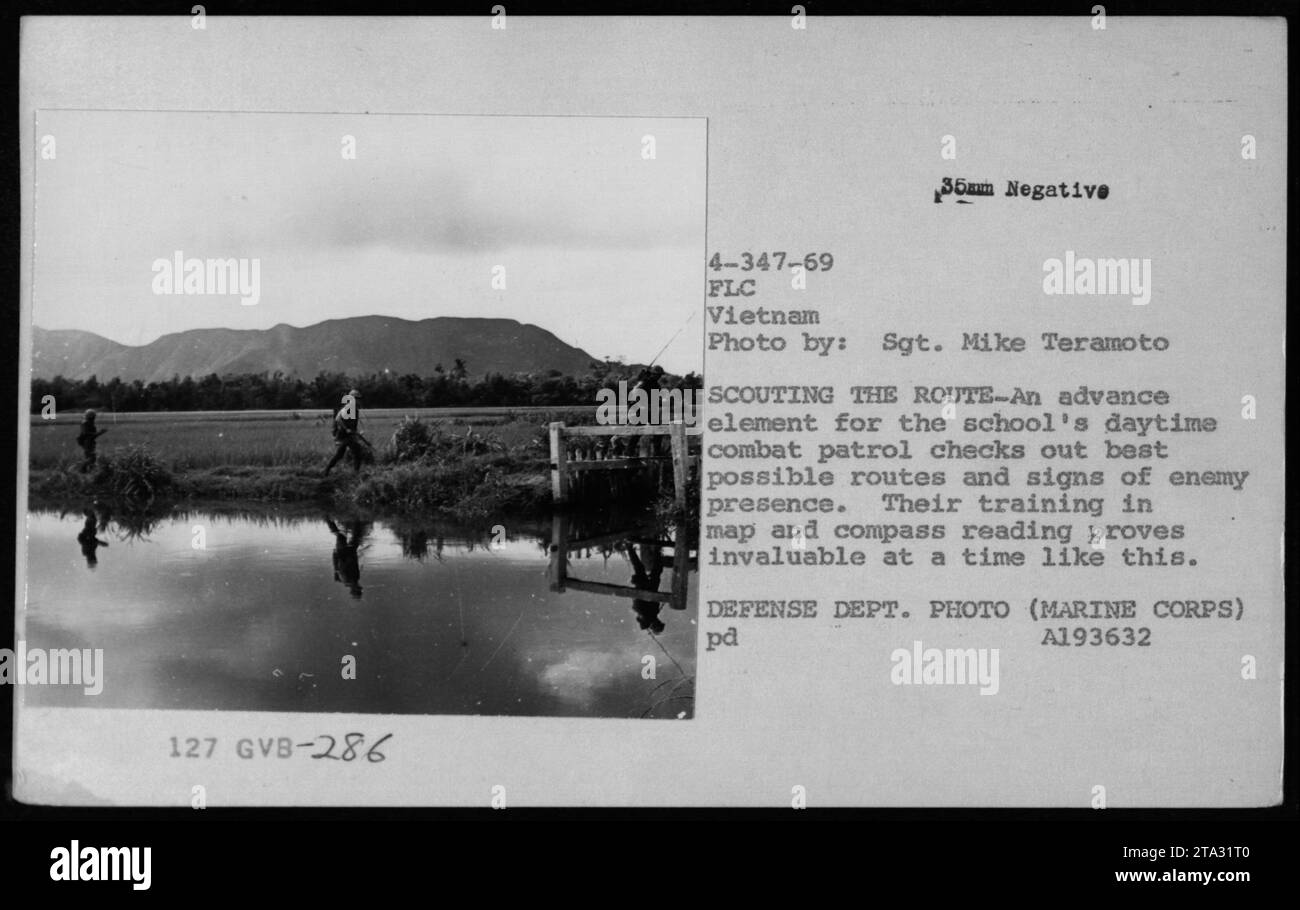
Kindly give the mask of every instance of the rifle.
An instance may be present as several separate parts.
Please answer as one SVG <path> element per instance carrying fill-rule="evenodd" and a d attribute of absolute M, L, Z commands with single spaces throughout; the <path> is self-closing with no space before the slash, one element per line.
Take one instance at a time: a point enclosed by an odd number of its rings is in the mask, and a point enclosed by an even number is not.
<path fill-rule="evenodd" d="M 358 430 L 345 431 L 349 437 L 357 439 L 363 443 L 373 451 L 374 451 L 374 445 Z"/>
<path fill-rule="evenodd" d="M 348 430 L 339 423 L 339 412 L 334 412 L 333 425 L 336 440 L 340 438 L 339 431 L 341 428 L 346 437 L 352 437 L 358 439 L 374 452 L 374 446 L 366 437 L 357 430 Z"/>
<path fill-rule="evenodd" d="M 659 351 L 645 369 L 648 369 L 653 366 L 671 344 L 685 328 L 694 317 L 695 313 L 693 311 L 688 318 Z"/>

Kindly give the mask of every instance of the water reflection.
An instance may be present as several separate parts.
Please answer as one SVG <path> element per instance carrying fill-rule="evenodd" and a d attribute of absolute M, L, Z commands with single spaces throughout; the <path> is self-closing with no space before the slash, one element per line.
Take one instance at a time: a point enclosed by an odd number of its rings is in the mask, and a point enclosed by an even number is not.
<path fill-rule="evenodd" d="M 340 529 L 330 517 L 326 515 L 325 522 L 335 537 L 333 556 L 334 580 L 343 584 L 354 599 L 361 599 L 363 592 L 360 581 L 359 549 L 364 542 L 370 530 L 370 525 L 358 519 L 354 519 L 347 523 L 347 533 Z"/>
<path fill-rule="evenodd" d="M 633 567 L 632 583 L 637 590 L 644 592 L 658 592 L 662 570 L 662 563 L 658 547 L 651 544 L 627 545 L 626 554 Z M 658 634 L 664 630 L 664 623 L 658 618 L 661 606 L 656 600 L 647 598 L 633 598 L 633 608 L 637 616 L 639 628 Z"/>
<path fill-rule="evenodd" d="M 83 556 L 89 569 L 95 569 L 98 563 L 97 553 L 99 548 L 109 546 L 108 541 L 98 539 L 97 534 L 102 530 L 106 529 L 108 520 L 106 514 L 102 521 L 102 525 L 93 505 L 84 508 L 84 524 L 77 538 Z"/>
<path fill-rule="evenodd" d="M 105 691 L 95 698 L 68 687 L 26 687 L 21 695 L 31 704 L 105 707 L 567 716 L 692 717 L 697 626 L 695 541 L 685 530 L 652 522 L 566 517 L 536 523 L 496 517 L 475 528 L 431 521 L 313 511 L 172 512 L 164 515 L 114 513 L 98 503 L 59 512 L 36 510 L 28 515 L 27 599 L 18 630 L 32 647 L 105 649 Z M 348 655 L 357 668 L 356 679 L 344 679 L 339 667 Z M 655 678 L 642 676 L 646 654 L 657 658 Z M 82 554 L 68 551 L 74 536 Z"/>
<path fill-rule="evenodd" d="M 670 527 L 671 539 L 664 539 L 665 529 L 649 522 L 617 531 L 601 533 L 590 527 L 576 526 L 569 516 L 553 517 L 549 573 L 552 591 L 573 590 L 629 598 L 640 628 L 656 634 L 665 629 L 659 615 L 665 602 L 677 610 L 686 610 L 689 573 L 698 569 L 696 558 L 691 557 L 693 546 L 684 527 Z M 616 553 L 626 560 L 631 572 L 630 580 L 624 585 L 581 579 L 571 572 L 571 554 L 577 552 L 589 555 L 593 549 L 604 555 L 607 565 L 609 556 Z M 671 569 L 672 585 L 669 591 L 660 591 L 666 562 Z M 672 551 L 666 560 L 664 550 Z"/>

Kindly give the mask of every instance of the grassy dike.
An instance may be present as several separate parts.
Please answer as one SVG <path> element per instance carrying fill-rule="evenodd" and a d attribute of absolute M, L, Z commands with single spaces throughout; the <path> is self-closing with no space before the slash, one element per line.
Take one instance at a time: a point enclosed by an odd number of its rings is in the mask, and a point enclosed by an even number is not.
<path fill-rule="evenodd" d="M 64 457 L 32 463 L 28 490 L 33 504 L 66 503 L 98 498 L 136 505 L 180 505 L 203 501 L 306 503 L 397 512 L 440 511 L 463 519 L 501 512 L 523 515 L 544 513 L 550 506 L 550 482 L 547 462 L 535 439 L 508 445 L 491 432 L 454 432 L 414 419 L 402 421 L 391 440 L 383 444 L 358 474 L 347 459 L 326 476 L 322 473 L 330 451 L 281 463 L 266 463 L 265 453 L 249 451 L 251 463 L 202 464 L 203 453 L 179 438 L 168 445 L 166 439 L 102 449 L 94 472 L 81 473 L 77 459 Z"/>
<path fill-rule="evenodd" d="M 88 476 L 75 470 L 45 469 L 31 471 L 29 490 L 33 504 L 103 499 L 145 505 L 166 505 L 210 501 L 231 501 L 277 503 L 313 502 L 334 507 L 357 507 L 398 511 L 442 511 L 465 518 L 505 511 L 521 514 L 543 514 L 550 506 L 550 476 L 540 470 L 509 470 L 472 461 L 463 465 L 399 464 L 367 466 L 359 476 L 351 468 L 337 469 L 325 478 L 320 472 L 284 467 L 223 467 L 189 471 L 174 475 L 165 469 L 149 474 L 148 485 L 109 462 Z"/>
<path fill-rule="evenodd" d="M 81 473 L 80 459 L 55 444 L 66 444 L 66 433 L 34 439 L 29 472 L 29 500 L 34 507 L 80 507 L 91 499 L 133 508 L 193 507 L 199 503 L 291 504 L 394 514 L 442 514 L 466 522 L 494 515 L 543 517 L 553 512 L 546 426 L 514 419 L 490 427 L 408 417 L 390 424 L 391 435 L 378 438 L 359 474 L 346 458 L 326 477 L 323 469 L 334 448 L 320 445 L 321 430 L 304 431 L 288 420 L 267 426 L 208 421 L 173 427 L 160 423 L 116 428 L 126 444 L 101 447 L 95 471 Z M 671 494 L 651 503 L 665 521 L 676 514 Z M 698 479 L 693 477 L 689 512 L 698 511 Z"/>

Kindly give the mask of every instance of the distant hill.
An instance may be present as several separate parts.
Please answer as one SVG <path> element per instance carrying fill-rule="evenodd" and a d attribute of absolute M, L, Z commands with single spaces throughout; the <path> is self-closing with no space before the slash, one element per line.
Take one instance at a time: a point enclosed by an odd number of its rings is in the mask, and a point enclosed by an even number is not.
<path fill-rule="evenodd" d="M 155 381 L 170 379 L 173 375 L 198 377 L 210 374 L 282 372 L 307 379 L 324 371 L 358 375 L 389 371 L 395 374 L 431 375 L 437 363 L 450 372 L 457 357 L 464 361 L 472 378 L 488 373 L 542 372 L 554 369 L 569 375 L 584 375 L 595 358 L 537 326 L 506 319 L 443 317 L 414 321 L 379 315 L 325 321 L 302 329 L 283 324 L 264 330 L 198 329 L 167 335 L 141 347 L 124 345 L 85 331 L 33 329 L 33 376 L 46 379 L 61 375 L 72 380 L 89 378 Z"/>

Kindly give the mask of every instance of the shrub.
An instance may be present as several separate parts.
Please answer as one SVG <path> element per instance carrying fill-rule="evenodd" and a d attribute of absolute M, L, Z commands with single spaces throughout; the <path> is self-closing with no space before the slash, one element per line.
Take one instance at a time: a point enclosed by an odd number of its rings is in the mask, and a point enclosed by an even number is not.
<path fill-rule="evenodd" d="M 482 432 L 471 426 L 467 426 L 463 434 L 455 433 L 449 434 L 447 438 L 447 446 L 453 454 L 463 455 L 477 455 L 496 454 L 505 452 L 507 447 L 491 432 Z"/>
<path fill-rule="evenodd" d="M 432 447 L 435 435 L 434 429 L 417 417 L 406 416 L 398 425 L 391 438 L 391 444 L 395 460 L 402 462 L 418 460 L 424 457 Z"/>
<path fill-rule="evenodd" d="M 463 425 L 446 428 L 442 425 L 426 423 L 417 417 L 406 417 L 400 422 L 391 439 L 394 460 L 400 463 L 426 460 L 438 461 L 469 456 L 499 454 L 507 451 L 507 447 L 493 432 L 485 432 L 472 426 Z"/>
<path fill-rule="evenodd" d="M 93 480 L 95 487 L 129 499 L 151 499 L 173 486 L 173 477 L 167 467 L 145 445 L 131 445 L 114 451 L 98 460 Z"/>
<path fill-rule="evenodd" d="M 444 467 L 420 463 L 396 465 L 359 481 L 353 493 L 354 502 L 362 506 L 395 508 L 404 511 L 438 509 L 464 495 L 480 480 L 481 473 L 472 469 Z"/>

